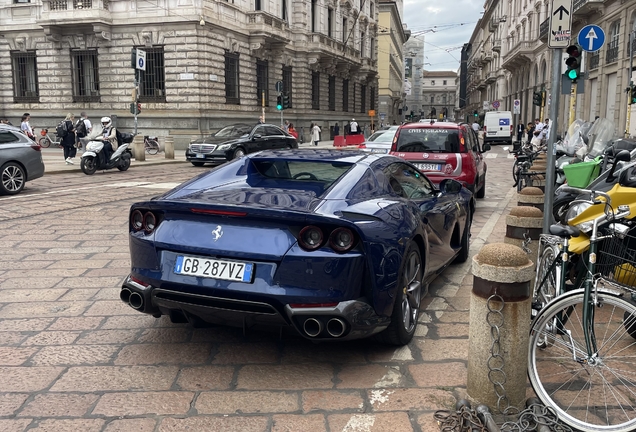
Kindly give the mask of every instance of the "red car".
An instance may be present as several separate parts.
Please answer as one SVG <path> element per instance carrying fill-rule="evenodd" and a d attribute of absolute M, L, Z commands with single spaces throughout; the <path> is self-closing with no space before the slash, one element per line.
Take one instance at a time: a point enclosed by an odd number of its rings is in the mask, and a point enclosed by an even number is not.
<path fill-rule="evenodd" d="M 485 143 L 481 149 L 477 136 L 470 125 L 462 123 L 440 122 L 427 120 L 416 123 L 408 123 L 401 126 L 394 137 L 391 149 L 391 154 L 402 158 L 417 166 L 432 182 L 437 183 L 446 178 L 451 178 L 459 181 L 478 198 L 483 198 L 485 194 L 487 165 L 481 153 L 490 150 L 490 145 Z"/>

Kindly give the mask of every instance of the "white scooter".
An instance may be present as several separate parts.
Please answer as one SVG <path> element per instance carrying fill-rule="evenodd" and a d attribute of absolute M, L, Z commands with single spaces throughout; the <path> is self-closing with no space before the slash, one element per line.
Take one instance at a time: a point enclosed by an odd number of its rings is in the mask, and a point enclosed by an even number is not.
<path fill-rule="evenodd" d="M 89 141 L 86 145 L 86 151 L 82 154 L 81 161 L 81 170 L 87 175 L 92 175 L 98 170 L 105 170 L 115 168 L 115 167 L 121 171 L 126 171 L 130 166 L 132 157 L 132 153 L 129 147 L 135 135 L 127 133 L 122 133 L 118 138 L 118 147 L 107 162 L 102 152 L 104 145 L 103 140 L 97 140 Z"/>

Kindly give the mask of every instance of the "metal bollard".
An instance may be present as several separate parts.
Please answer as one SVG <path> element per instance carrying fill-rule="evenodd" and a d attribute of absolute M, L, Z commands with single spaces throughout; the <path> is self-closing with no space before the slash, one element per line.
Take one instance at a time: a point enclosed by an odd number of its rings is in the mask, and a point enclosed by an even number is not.
<path fill-rule="evenodd" d="M 170 136 L 166 136 L 164 139 L 164 151 L 165 159 L 173 159 L 175 158 L 174 151 L 174 137 Z"/>
<path fill-rule="evenodd" d="M 517 200 L 518 206 L 529 206 L 537 208 L 543 212 L 544 210 L 544 192 L 537 187 L 526 187 L 521 190 L 517 195 Z"/>
<path fill-rule="evenodd" d="M 133 151 L 134 157 L 137 162 L 145 161 L 145 154 L 144 139 L 143 135 L 136 135 L 133 140 Z"/>
<path fill-rule="evenodd" d="M 534 278 L 533 264 L 526 253 L 517 246 L 503 243 L 486 244 L 473 259 L 472 269 L 473 275 L 473 285 L 470 306 L 468 372 L 467 390 L 470 397 L 502 412 L 510 406 L 521 410 L 524 406 L 527 386 L 526 382 L 529 330 L 531 319 L 531 297 L 530 280 Z"/>

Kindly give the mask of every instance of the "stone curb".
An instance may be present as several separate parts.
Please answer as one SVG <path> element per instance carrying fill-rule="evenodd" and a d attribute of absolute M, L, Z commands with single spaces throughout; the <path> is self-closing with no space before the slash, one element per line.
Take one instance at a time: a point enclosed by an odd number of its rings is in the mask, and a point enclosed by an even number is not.
<path fill-rule="evenodd" d="M 187 161 L 176 160 L 168 161 L 163 160 L 161 161 L 152 161 L 138 162 L 132 165 L 131 164 L 131 168 L 137 167 L 148 166 L 152 166 L 169 164 L 182 163 L 190 163 Z M 45 170 L 45 175 L 58 174 L 70 173 L 77 172 L 82 172 L 79 166 L 75 168 L 65 169 L 59 169 Z"/>

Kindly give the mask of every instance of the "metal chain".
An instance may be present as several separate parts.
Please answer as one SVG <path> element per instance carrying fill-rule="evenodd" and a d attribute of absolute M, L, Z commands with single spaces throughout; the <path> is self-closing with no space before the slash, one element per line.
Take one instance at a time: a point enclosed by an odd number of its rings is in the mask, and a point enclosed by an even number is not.
<path fill-rule="evenodd" d="M 503 298 L 495 292 L 487 301 L 488 313 L 486 319 L 491 328 L 491 337 L 492 343 L 490 351 L 491 355 L 487 362 L 488 370 L 489 368 L 488 377 L 489 381 L 493 384 L 495 392 L 498 398 L 497 403 L 497 410 L 501 413 L 508 415 L 518 414 L 519 410 L 511 405 L 504 386 L 506 384 L 507 378 L 504 370 L 505 364 L 503 356 L 501 355 L 500 336 L 500 329 L 504 324 L 504 317 L 502 311 L 505 305 Z"/>
<path fill-rule="evenodd" d="M 474 410 L 469 407 L 471 406 L 462 406 L 454 412 L 447 410 L 439 410 L 434 413 L 434 418 L 438 423 L 441 432 L 488 432 Z"/>
<path fill-rule="evenodd" d="M 527 230 L 523 235 L 524 240 L 521 245 L 522 250 L 527 254 L 529 254 L 533 251 L 528 247 L 532 242 L 532 240 L 529 236 L 529 230 Z"/>

